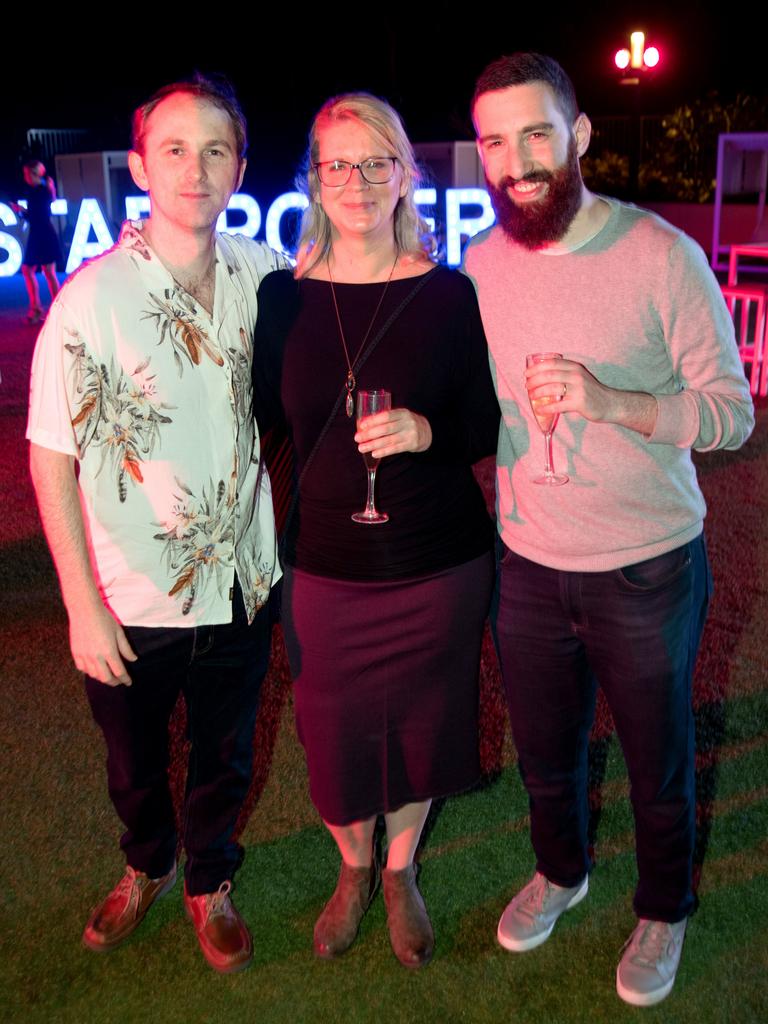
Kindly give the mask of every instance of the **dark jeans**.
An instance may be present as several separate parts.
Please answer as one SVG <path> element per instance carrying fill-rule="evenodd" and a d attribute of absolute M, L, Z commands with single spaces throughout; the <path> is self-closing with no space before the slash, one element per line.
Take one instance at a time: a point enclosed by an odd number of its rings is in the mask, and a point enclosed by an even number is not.
<path fill-rule="evenodd" d="M 172 801 L 168 781 L 168 723 L 180 690 L 186 702 L 190 753 L 181 834 L 187 856 L 185 879 L 190 895 L 212 892 L 233 875 L 242 861 L 243 851 L 231 836 L 251 779 L 254 728 L 260 688 L 268 664 L 271 632 L 269 611 L 264 608 L 249 627 L 240 591 L 235 587 L 232 624 L 188 628 L 124 628 L 138 661 L 127 664 L 133 685 L 110 687 L 86 676 L 86 689 L 94 718 L 106 739 L 109 792 L 116 810 L 127 829 L 120 841 L 128 864 L 154 878 L 167 873 L 174 863 L 177 839 Z"/>
<path fill-rule="evenodd" d="M 576 886 L 591 867 L 587 844 L 587 751 L 598 682 L 605 693 L 627 764 L 635 823 L 639 881 L 633 905 L 639 917 L 672 922 L 683 919 L 692 909 L 691 869 L 695 832 L 694 737 L 691 691 L 692 676 L 712 584 L 702 535 L 686 545 L 653 559 L 607 572 L 567 572 L 546 568 L 502 548 L 491 619 L 504 682 L 521 774 L 529 796 L 532 838 L 538 870 L 558 886 Z"/>

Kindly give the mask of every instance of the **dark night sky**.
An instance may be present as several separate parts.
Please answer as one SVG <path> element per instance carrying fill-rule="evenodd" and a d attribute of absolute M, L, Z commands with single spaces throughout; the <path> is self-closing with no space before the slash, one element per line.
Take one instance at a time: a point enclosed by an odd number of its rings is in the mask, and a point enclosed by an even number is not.
<path fill-rule="evenodd" d="M 662 114 L 715 88 L 728 97 L 740 91 L 760 95 L 768 93 L 762 31 L 756 23 L 750 32 L 732 24 L 735 5 L 650 3 L 625 4 L 598 2 L 584 6 L 537 3 L 534 14 L 519 15 L 511 4 L 509 14 L 459 18 L 422 7 L 396 29 L 391 14 L 405 8 L 385 5 L 365 10 L 342 5 L 336 18 L 353 44 L 339 42 L 338 33 L 322 26 L 319 13 L 306 18 L 303 25 L 293 8 L 285 7 L 288 24 L 301 30 L 293 35 L 271 18 L 269 30 L 245 14 L 205 33 L 197 16 L 194 34 L 177 24 L 164 28 L 142 11 L 133 18 L 124 13 L 113 21 L 108 36 L 83 32 L 83 26 L 18 53 L 28 68 L 14 89 L 15 103 L 5 100 L 3 143 L 0 153 L 0 184 L 12 188 L 27 127 L 98 127 L 111 136 L 115 148 L 126 147 L 130 111 L 159 86 L 195 70 L 226 72 L 236 85 L 249 120 L 251 147 L 246 188 L 256 193 L 289 187 L 304 145 L 309 119 L 325 97 L 359 87 L 383 95 L 402 112 L 413 141 L 468 137 L 467 105 L 477 73 L 495 56 L 518 49 L 537 49 L 559 58 L 574 80 L 582 107 L 594 115 L 621 112 L 628 99 L 612 73 L 612 53 L 627 42 L 630 29 L 639 28 L 661 49 L 664 63 L 642 95 L 645 112 Z"/>

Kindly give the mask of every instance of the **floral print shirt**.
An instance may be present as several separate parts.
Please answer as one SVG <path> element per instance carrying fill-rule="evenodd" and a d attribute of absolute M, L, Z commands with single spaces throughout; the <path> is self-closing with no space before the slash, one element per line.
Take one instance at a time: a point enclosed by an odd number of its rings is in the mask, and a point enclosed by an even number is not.
<path fill-rule="evenodd" d="M 249 619 L 267 602 L 271 586 L 280 578 L 269 477 L 260 459 L 259 440 L 252 413 L 251 341 L 256 318 L 258 284 L 265 275 L 287 264 L 267 246 L 241 236 L 217 235 L 213 317 L 179 285 L 148 246 L 137 223 L 125 223 L 117 246 L 78 271 L 61 291 L 39 336 L 33 362 L 27 438 L 37 445 L 76 457 L 81 500 L 95 574 L 105 602 L 122 624 L 158 627 L 210 625 L 231 622 L 234 575 L 239 578 Z"/>

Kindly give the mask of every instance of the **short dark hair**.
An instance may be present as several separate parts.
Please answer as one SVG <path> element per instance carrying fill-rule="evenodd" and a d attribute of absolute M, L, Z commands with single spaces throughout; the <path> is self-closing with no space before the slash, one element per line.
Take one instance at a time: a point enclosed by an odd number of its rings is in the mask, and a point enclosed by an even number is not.
<path fill-rule="evenodd" d="M 553 90 L 561 110 L 569 124 L 575 121 L 580 112 L 573 84 L 563 68 L 551 57 L 536 53 L 517 52 L 507 56 L 503 56 L 488 65 L 478 78 L 473 95 L 471 109 L 473 114 L 477 100 L 485 93 L 534 82 L 543 82 Z"/>
<path fill-rule="evenodd" d="M 135 110 L 132 117 L 132 149 L 143 155 L 144 138 L 149 116 L 159 103 L 170 96 L 179 93 L 190 95 L 207 101 L 225 112 L 229 117 L 235 137 L 238 160 L 242 161 L 245 157 L 247 149 L 247 131 L 246 120 L 231 83 L 223 76 L 209 77 L 196 72 L 191 79 L 174 82 L 159 89 L 144 103 Z"/>

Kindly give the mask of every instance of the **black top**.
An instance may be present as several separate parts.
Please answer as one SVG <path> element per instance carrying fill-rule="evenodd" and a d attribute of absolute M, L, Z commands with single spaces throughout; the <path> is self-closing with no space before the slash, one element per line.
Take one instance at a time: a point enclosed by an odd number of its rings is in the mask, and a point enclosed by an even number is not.
<path fill-rule="evenodd" d="M 44 266 L 50 263 L 58 263 L 61 259 L 61 252 L 57 234 L 51 222 L 50 208 L 52 199 L 51 193 L 47 185 L 43 184 L 32 186 L 25 184 L 23 192 L 28 204 L 25 215 L 29 225 L 29 235 L 23 261 L 26 266 Z"/>
<path fill-rule="evenodd" d="M 393 407 L 405 407 L 428 418 L 434 435 L 429 451 L 389 456 L 380 462 L 376 482 L 376 506 L 391 516 L 383 525 L 356 524 L 349 517 L 364 508 L 367 482 L 364 463 L 354 441 L 355 420 L 347 417 L 343 400 L 301 483 L 298 505 L 288 524 L 285 558 L 289 564 L 312 573 L 342 579 L 372 581 L 416 577 L 458 565 L 484 554 L 493 544 L 494 530 L 470 466 L 496 449 L 500 412 L 489 369 L 486 343 L 473 285 L 464 275 L 438 267 L 430 271 L 420 291 L 394 321 L 356 375 L 358 388 L 391 390 Z M 255 410 L 261 434 L 283 418 L 294 444 L 299 477 L 345 383 L 347 368 L 329 283 L 310 279 L 295 281 L 290 271 L 276 271 L 261 281 L 253 360 Z M 336 293 L 350 357 L 354 359 L 385 285 L 379 284 L 336 284 Z M 420 278 L 391 281 L 370 336 L 369 343 Z"/>

